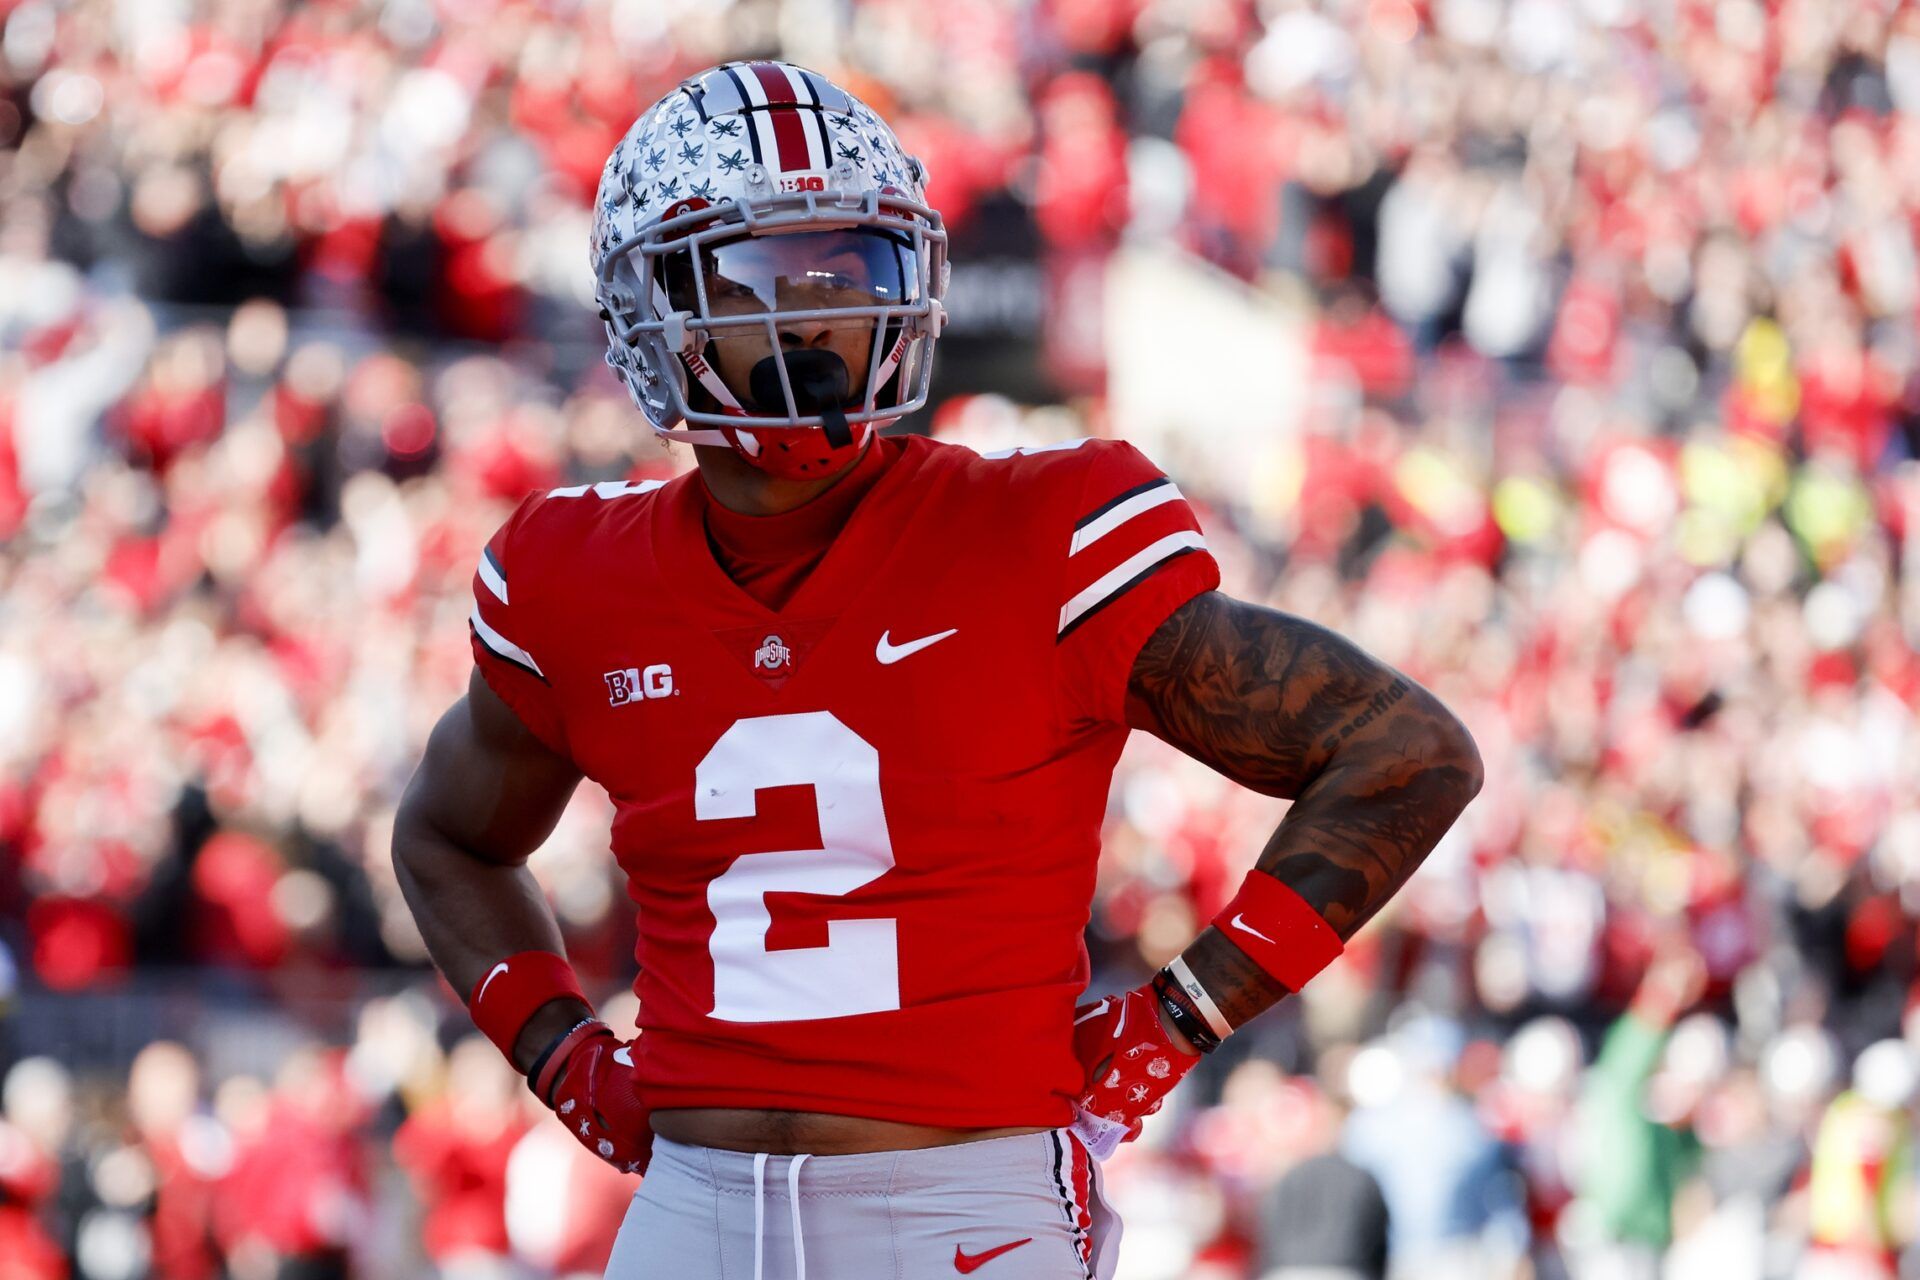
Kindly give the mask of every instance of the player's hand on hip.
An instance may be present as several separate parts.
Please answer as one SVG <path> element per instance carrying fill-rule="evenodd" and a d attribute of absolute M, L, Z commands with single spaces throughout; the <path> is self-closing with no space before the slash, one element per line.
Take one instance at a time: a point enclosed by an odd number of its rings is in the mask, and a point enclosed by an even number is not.
<path fill-rule="evenodd" d="M 1076 1008 L 1074 1031 L 1074 1052 L 1086 1072 L 1083 1092 L 1077 1103 L 1074 1128 L 1097 1159 L 1107 1159 L 1120 1144 L 1138 1136 L 1143 1118 L 1160 1110 L 1166 1096 L 1198 1060 L 1197 1050 L 1178 1042 L 1162 1021 L 1157 997 L 1148 986 Z"/>
<path fill-rule="evenodd" d="M 625 1173 L 644 1174 L 650 1158 L 652 1142 L 649 1109 L 640 1096 L 632 1050 L 637 1041 L 620 1041 L 606 1024 L 592 1018 L 571 1029 L 532 1071 L 529 1082 L 536 1095 L 551 1108 L 580 1143 L 610 1165 Z"/>

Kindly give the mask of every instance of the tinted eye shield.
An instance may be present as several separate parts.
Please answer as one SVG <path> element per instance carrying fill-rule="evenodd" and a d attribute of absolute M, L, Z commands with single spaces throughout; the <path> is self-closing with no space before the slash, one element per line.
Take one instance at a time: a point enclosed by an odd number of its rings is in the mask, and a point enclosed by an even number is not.
<path fill-rule="evenodd" d="M 908 305 L 918 297 L 919 276 L 908 238 L 896 232 L 857 228 L 812 230 L 769 236 L 738 236 L 673 254 L 663 263 L 667 298 L 673 310 L 711 317 L 716 309 L 730 314 L 716 320 L 774 310 L 852 312 Z"/>

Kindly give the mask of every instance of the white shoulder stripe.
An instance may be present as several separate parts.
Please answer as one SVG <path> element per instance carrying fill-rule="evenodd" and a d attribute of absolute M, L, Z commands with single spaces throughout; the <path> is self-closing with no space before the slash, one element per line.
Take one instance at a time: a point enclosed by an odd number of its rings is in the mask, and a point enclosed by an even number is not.
<path fill-rule="evenodd" d="M 604 500 L 647 493 L 663 486 L 667 482 L 658 480 L 645 480 L 634 482 L 609 481 L 596 484 L 583 484 L 550 490 L 548 498 L 579 498 L 591 493 Z"/>
<path fill-rule="evenodd" d="M 1104 536 L 1141 514 L 1167 502 L 1179 500 L 1183 497 L 1175 484 L 1169 481 L 1135 495 L 1105 512 L 1097 518 L 1074 532 L 1069 556 L 1075 555 Z"/>
<path fill-rule="evenodd" d="M 490 551 L 483 551 L 478 568 L 479 577 L 492 594 L 503 604 L 510 604 L 506 579 L 497 565 Z"/>
<path fill-rule="evenodd" d="M 526 668 L 544 680 L 545 676 L 531 654 L 502 635 L 486 622 L 476 604 L 469 619 L 483 645 L 498 657 Z"/>
<path fill-rule="evenodd" d="M 1060 611 L 1057 635 L 1062 635 L 1078 620 L 1124 590 L 1138 578 L 1165 560 L 1185 550 L 1206 548 L 1205 538 L 1199 531 L 1183 530 L 1162 538 L 1139 551 L 1070 599 Z"/>

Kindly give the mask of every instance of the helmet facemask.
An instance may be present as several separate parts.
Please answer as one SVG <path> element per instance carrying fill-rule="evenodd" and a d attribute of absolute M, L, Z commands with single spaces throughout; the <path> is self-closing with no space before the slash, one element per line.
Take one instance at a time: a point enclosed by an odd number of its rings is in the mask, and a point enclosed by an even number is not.
<path fill-rule="evenodd" d="M 697 444 L 728 444 L 761 469 L 799 479 L 826 474 L 853 457 L 875 429 L 925 405 L 931 370 L 930 352 L 944 316 L 940 301 L 946 281 L 945 235 L 937 213 L 915 201 L 870 190 L 860 195 L 810 191 L 712 207 L 699 200 L 612 249 L 603 257 L 599 290 L 614 347 L 609 359 L 661 433 Z"/>

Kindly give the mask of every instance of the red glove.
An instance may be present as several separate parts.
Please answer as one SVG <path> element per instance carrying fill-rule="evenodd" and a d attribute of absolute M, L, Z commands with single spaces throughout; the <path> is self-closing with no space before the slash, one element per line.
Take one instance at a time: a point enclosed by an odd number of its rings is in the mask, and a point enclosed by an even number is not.
<path fill-rule="evenodd" d="M 1169 1093 L 1200 1058 L 1176 1044 L 1160 1018 L 1158 997 L 1147 986 L 1075 1009 L 1074 1052 L 1087 1073 L 1085 1091 L 1078 1101 L 1075 1127 L 1095 1157 L 1104 1160 L 1123 1142 L 1139 1136 L 1142 1118 L 1158 1111 Z"/>
<path fill-rule="evenodd" d="M 644 1175 L 651 1156 L 652 1135 L 649 1110 L 640 1097 L 632 1055 L 633 1042 L 621 1042 L 603 1022 L 590 1018 L 568 1031 L 535 1063 L 528 1082 L 536 1095 L 559 1116 L 582 1145 L 621 1172 Z"/>

